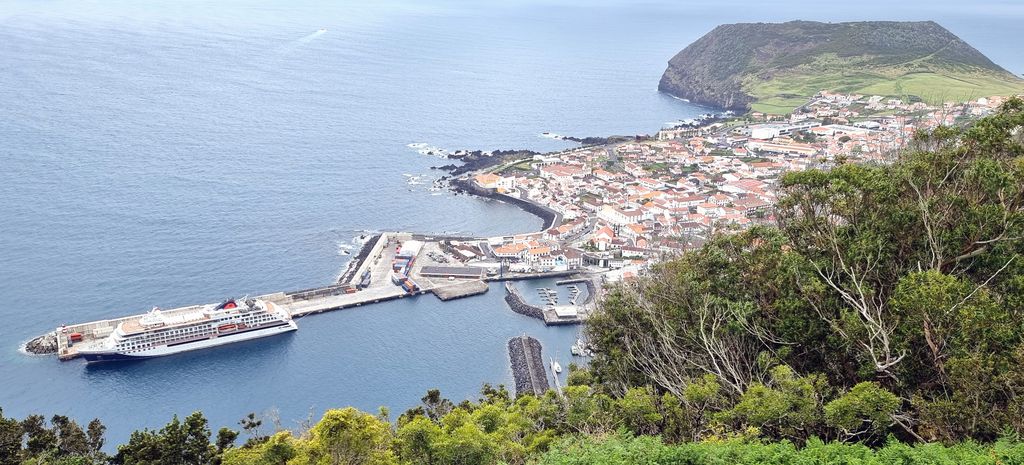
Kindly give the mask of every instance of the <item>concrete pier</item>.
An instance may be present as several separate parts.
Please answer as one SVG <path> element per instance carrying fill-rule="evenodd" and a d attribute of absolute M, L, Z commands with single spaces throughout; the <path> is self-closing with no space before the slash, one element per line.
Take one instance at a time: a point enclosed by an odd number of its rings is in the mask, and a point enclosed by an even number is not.
<path fill-rule="evenodd" d="M 270 302 L 286 310 L 294 318 L 300 318 L 308 315 L 356 307 L 429 293 L 444 301 L 487 293 L 489 280 L 482 269 L 463 265 L 454 260 L 439 264 L 434 258 L 441 258 L 442 251 L 435 241 L 447 239 L 441 236 L 429 236 L 390 232 L 372 236 L 348 265 L 336 283 L 322 287 L 286 292 L 280 292 L 250 297 Z M 78 344 L 86 344 L 108 337 L 121 323 L 142 317 L 141 313 L 129 316 L 69 325 L 56 329 L 56 345 L 45 335 L 31 341 L 36 353 L 44 353 L 54 349 L 60 361 L 78 358 Z M 414 291 L 408 292 L 392 281 L 393 265 L 399 245 L 411 240 L 426 242 L 422 252 L 415 257 L 402 278 L 412 281 L 417 287 Z M 578 319 L 558 318 L 552 309 L 538 309 L 536 317 L 544 319 L 547 324 L 564 324 L 579 323 Z M 166 314 L 197 312 L 206 305 L 193 305 L 179 308 L 161 310 Z M 555 273 L 538 273 L 531 276 L 527 274 L 517 274 L 504 279 L 525 279 L 551 276 Z M 69 336 L 76 333 L 82 337 L 80 341 L 72 343 Z"/>
<path fill-rule="evenodd" d="M 434 288 L 432 291 L 440 300 L 445 301 L 482 294 L 488 292 L 489 286 L 485 283 L 479 280 L 475 280 Z"/>

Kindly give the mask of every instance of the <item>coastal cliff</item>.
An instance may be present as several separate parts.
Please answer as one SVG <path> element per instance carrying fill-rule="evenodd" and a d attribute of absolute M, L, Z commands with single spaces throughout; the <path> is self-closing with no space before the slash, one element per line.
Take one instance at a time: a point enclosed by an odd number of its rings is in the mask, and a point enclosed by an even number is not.
<path fill-rule="evenodd" d="M 830 23 L 794 21 L 783 23 L 754 23 L 721 25 L 688 46 L 671 59 L 659 83 L 659 90 L 694 103 L 742 112 L 752 108 L 781 113 L 799 106 L 816 93 L 823 90 L 916 98 L 929 101 L 1024 93 L 1024 81 L 997 65 L 977 50 L 935 22 L 862 22 Z"/>

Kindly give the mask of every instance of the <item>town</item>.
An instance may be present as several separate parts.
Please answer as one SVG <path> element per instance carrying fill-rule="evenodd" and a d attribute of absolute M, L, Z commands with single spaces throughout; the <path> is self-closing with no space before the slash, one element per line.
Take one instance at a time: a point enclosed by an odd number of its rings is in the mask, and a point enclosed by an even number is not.
<path fill-rule="evenodd" d="M 995 111 L 1006 98 L 994 97 L 937 106 L 883 97 L 822 92 L 787 116 L 752 113 L 743 117 L 715 118 L 706 124 L 686 120 L 662 129 L 653 136 L 638 136 L 627 141 L 573 149 L 511 161 L 471 175 L 473 186 L 486 193 L 526 201 L 555 212 L 558 222 L 542 232 L 490 239 L 487 250 L 471 261 L 513 272 L 532 273 L 584 269 L 600 273 L 606 282 L 631 279 L 656 262 L 699 246 L 711 235 L 719 231 L 737 230 L 772 221 L 772 211 L 779 179 L 785 172 L 827 167 L 846 162 L 884 163 L 911 141 L 915 133 L 982 117 Z"/>

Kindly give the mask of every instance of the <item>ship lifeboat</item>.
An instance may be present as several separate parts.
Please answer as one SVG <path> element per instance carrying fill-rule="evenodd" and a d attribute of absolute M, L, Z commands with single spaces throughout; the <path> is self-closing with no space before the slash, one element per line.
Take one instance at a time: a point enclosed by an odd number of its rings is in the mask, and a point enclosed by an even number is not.
<path fill-rule="evenodd" d="M 225 332 L 230 332 L 235 331 L 239 328 L 237 324 L 230 323 L 232 324 L 225 324 L 218 326 L 218 332 L 224 333 Z"/>

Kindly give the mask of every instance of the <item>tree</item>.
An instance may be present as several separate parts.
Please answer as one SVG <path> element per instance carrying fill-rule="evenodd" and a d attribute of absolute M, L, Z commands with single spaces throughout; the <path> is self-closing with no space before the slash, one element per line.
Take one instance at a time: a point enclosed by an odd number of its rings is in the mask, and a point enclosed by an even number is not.
<path fill-rule="evenodd" d="M 404 462 L 416 465 L 429 465 L 435 463 L 435 459 L 440 440 L 443 434 L 439 426 L 434 422 L 424 417 L 417 417 L 399 428 L 397 436 L 399 455 Z"/>
<path fill-rule="evenodd" d="M 350 408 L 329 410 L 312 430 L 308 448 L 302 452 L 311 464 L 323 461 L 332 465 L 376 465 L 397 464 L 397 459 L 391 447 L 393 439 L 390 425 L 372 415 Z"/>
<path fill-rule="evenodd" d="M 184 435 L 184 441 L 181 447 L 182 453 L 180 463 L 186 465 L 204 465 L 212 462 L 217 455 L 216 447 L 210 443 L 211 432 L 208 426 L 207 420 L 201 412 L 194 412 L 185 418 L 182 428 Z"/>
<path fill-rule="evenodd" d="M 901 400 L 895 395 L 881 388 L 878 383 L 870 382 L 863 382 L 857 384 L 854 388 L 828 403 L 824 410 L 825 418 L 827 423 L 840 431 L 841 437 L 845 441 L 865 439 L 882 434 L 893 424 L 901 406 Z"/>
<path fill-rule="evenodd" d="M 263 442 L 267 438 L 260 431 L 263 422 L 257 416 L 254 412 L 251 412 L 239 421 L 239 424 L 249 437 L 246 444 Z"/>
<path fill-rule="evenodd" d="M 234 446 L 234 443 L 239 435 L 239 432 L 223 427 L 218 430 L 218 431 L 215 443 L 216 450 L 218 454 L 221 454 L 228 449 Z"/>
<path fill-rule="evenodd" d="M 78 456 L 87 456 L 92 451 L 89 440 L 82 428 L 74 421 L 63 415 L 55 415 L 51 418 L 51 422 L 56 439 L 56 450 L 55 457 L 60 458 Z"/>
<path fill-rule="evenodd" d="M 126 444 L 119 445 L 116 453 L 111 461 L 115 465 L 163 465 L 171 462 L 164 459 L 164 451 L 160 433 L 153 431 L 148 430 L 134 431 Z"/>
<path fill-rule="evenodd" d="M 454 429 L 440 441 L 437 454 L 438 463 L 454 465 L 470 465 L 494 463 L 497 452 L 493 441 L 476 425 L 472 423 L 466 423 Z"/>
<path fill-rule="evenodd" d="M 995 116 L 984 118 L 969 128 L 942 128 L 919 136 L 915 147 L 889 166 L 845 164 L 827 172 L 815 170 L 788 174 L 781 179 L 782 195 L 777 205 L 778 223 L 788 238 L 813 267 L 816 276 L 804 278 L 801 283 L 820 316 L 862 353 L 862 359 L 876 374 L 894 384 L 901 384 L 898 367 L 908 354 L 905 341 L 896 340 L 899 315 L 890 306 L 890 298 L 901 277 L 909 272 L 930 270 L 958 277 L 965 276 L 977 284 L 991 284 L 1019 253 L 1024 232 L 1024 161 L 1019 129 L 1024 122 L 1023 101 L 1013 98 Z"/>
<path fill-rule="evenodd" d="M 732 408 L 716 415 L 717 420 L 728 425 L 735 431 L 741 431 L 749 427 L 755 427 L 764 435 L 776 440 L 787 439 L 802 443 L 812 436 L 817 435 L 822 421 L 822 403 L 828 387 L 822 377 L 813 375 L 801 377 L 787 367 L 779 366 L 771 370 L 771 377 L 768 383 L 752 385 Z"/>
<path fill-rule="evenodd" d="M 439 421 L 439 419 L 448 413 L 453 409 L 454 405 L 450 400 L 442 397 L 440 391 L 437 389 L 430 389 L 427 393 L 421 400 L 427 417 L 434 421 Z"/>
<path fill-rule="evenodd" d="M 18 465 L 20 462 L 20 457 L 22 450 L 22 445 L 23 431 L 19 422 L 12 418 L 4 418 L 2 408 L 0 408 L 0 465 Z"/>
<path fill-rule="evenodd" d="M 100 454 L 105 443 L 104 435 L 106 431 L 106 427 L 98 418 L 91 420 L 87 427 L 86 433 L 88 446 L 92 454 Z"/>
<path fill-rule="evenodd" d="M 116 465 L 205 465 L 213 463 L 218 459 L 216 447 L 210 443 L 210 431 L 207 425 L 207 421 L 201 412 L 193 412 L 182 423 L 175 414 L 170 422 L 158 431 L 143 430 L 133 432 L 128 443 L 118 447 L 118 452 L 110 461 Z"/>
<path fill-rule="evenodd" d="M 254 444 L 248 444 L 240 448 L 226 448 L 223 456 L 222 465 L 285 465 L 300 454 L 297 449 L 297 441 L 288 431 L 282 431 L 274 434 L 262 442 Z"/>
<path fill-rule="evenodd" d="M 36 457 L 44 453 L 56 450 L 57 446 L 57 438 L 55 432 L 47 427 L 45 418 L 37 414 L 31 414 L 21 421 L 21 427 L 26 437 L 26 453 L 31 457 Z"/>
<path fill-rule="evenodd" d="M 650 435 L 657 434 L 661 429 L 660 425 L 664 419 L 663 414 L 659 411 L 658 398 L 650 387 L 630 388 L 624 396 L 615 402 L 615 413 L 624 426 L 634 433 L 640 435 Z"/>

